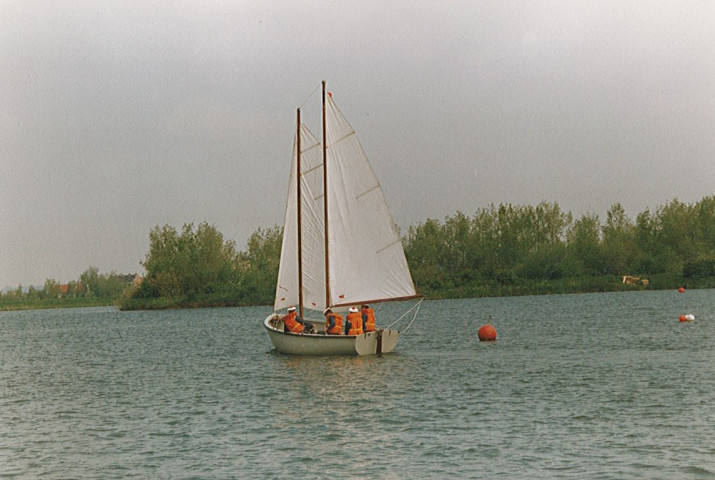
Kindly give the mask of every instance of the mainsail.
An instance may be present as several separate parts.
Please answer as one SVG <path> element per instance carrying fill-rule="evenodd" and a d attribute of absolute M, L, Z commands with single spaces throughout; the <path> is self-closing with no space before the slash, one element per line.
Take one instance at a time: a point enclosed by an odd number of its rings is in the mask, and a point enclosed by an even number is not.
<path fill-rule="evenodd" d="M 305 309 L 322 310 L 327 306 L 354 305 L 365 302 L 376 302 L 415 296 L 415 291 L 397 229 L 388 207 L 380 185 L 353 130 L 330 96 L 326 96 L 326 142 L 328 198 L 328 223 L 330 299 L 326 306 L 323 189 L 323 161 L 321 143 L 302 124 L 300 130 L 301 159 L 301 190 L 303 301 Z M 297 189 L 295 178 L 297 166 L 297 145 L 294 150 L 284 228 L 280 268 L 274 306 L 276 310 L 298 304 L 299 296 L 298 288 Z"/>

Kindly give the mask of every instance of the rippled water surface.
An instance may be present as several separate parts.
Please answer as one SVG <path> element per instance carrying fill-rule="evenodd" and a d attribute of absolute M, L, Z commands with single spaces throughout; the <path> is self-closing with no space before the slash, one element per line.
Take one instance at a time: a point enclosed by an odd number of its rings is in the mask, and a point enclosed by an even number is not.
<path fill-rule="evenodd" d="M 0 478 L 375 478 L 384 479 L 461 478 L 522 479 L 526 478 L 681 479 L 715 478 L 715 290 L 692 290 L 680 295 L 675 291 L 528 297 L 424 302 L 417 322 L 401 339 L 395 353 L 378 357 L 332 358 L 291 357 L 275 353 L 261 324 L 269 309 L 253 308 L 122 313 L 110 308 L 0 313 Z M 475 330 L 490 317 L 499 334 L 497 343 L 478 343 Z M 694 313 L 696 322 L 680 324 L 679 314 Z M 393 314 L 382 309 L 383 319 Z"/>

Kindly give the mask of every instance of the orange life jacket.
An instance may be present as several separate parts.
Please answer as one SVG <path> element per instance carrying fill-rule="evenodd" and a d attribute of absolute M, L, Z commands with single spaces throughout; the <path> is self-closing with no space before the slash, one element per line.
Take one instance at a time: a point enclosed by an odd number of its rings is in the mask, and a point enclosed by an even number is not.
<path fill-rule="evenodd" d="M 347 320 L 351 325 L 348 335 L 362 335 L 363 333 L 362 322 L 362 318 L 361 313 L 357 312 L 347 314 Z"/>
<path fill-rule="evenodd" d="M 293 311 L 284 316 L 282 319 L 285 325 L 290 332 L 295 333 L 303 333 L 304 326 L 296 320 L 297 312 Z"/>
<path fill-rule="evenodd" d="M 375 322 L 374 309 L 367 307 L 369 308 L 363 308 L 361 313 L 367 317 L 364 327 L 364 332 L 371 332 L 376 330 Z"/>
<path fill-rule="evenodd" d="M 339 335 L 343 333 L 343 318 L 341 315 L 334 313 L 329 313 L 326 317 L 326 333 L 331 334 Z M 335 326 L 331 328 L 330 325 L 330 317 L 334 318 Z"/>

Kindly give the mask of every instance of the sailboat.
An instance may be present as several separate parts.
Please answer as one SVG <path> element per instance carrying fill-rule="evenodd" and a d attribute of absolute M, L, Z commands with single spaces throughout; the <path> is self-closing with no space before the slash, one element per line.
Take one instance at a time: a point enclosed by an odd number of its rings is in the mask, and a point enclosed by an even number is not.
<path fill-rule="evenodd" d="M 284 354 L 307 355 L 358 355 L 390 353 L 398 343 L 400 330 L 385 328 L 359 335 L 326 335 L 323 314 L 327 308 L 339 313 L 361 305 L 422 299 L 416 293 L 397 228 L 388 207 L 380 184 L 354 132 L 322 82 L 322 142 L 301 121 L 301 109 L 296 112 L 297 122 L 283 233 L 283 239 L 273 312 L 263 322 L 275 349 Z M 285 331 L 281 317 L 288 307 L 296 307 L 299 315 L 308 325 L 312 325 L 311 333 L 294 333 Z M 419 306 L 410 308 L 416 317 Z"/>

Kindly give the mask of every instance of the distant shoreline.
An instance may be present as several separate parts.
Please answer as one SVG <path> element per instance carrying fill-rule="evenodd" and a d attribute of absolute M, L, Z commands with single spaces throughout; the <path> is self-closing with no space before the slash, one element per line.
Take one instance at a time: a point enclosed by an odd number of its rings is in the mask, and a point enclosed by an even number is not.
<path fill-rule="evenodd" d="M 656 276 L 650 285 L 628 285 L 616 282 L 616 277 L 590 277 L 565 279 L 510 285 L 467 285 L 443 291 L 422 292 L 427 300 L 440 300 L 474 298 L 492 298 L 537 295 L 558 295 L 592 293 L 604 293 L 638 291 L 663 291 L 672 290 L 676 291 L 680 287 L 690 290 L 709 289 L 715 288 L 715 277 L 694 280 L 690 279 L 672 282 L 672 278 L 665 284 Z M 237 298 L 234 302 L 225 298 L 214 301 L 210 299 L 178 299 L 156 298 L 120 303 L 116 300 L 76 298 L 71 299 L 57 299 L 0 305 L 0 311 L 12 311 L 113 306 L 122 311 L 174 310 L 186 309 L 261 306 L 270 306 L 270 304 L 243 304 Z"/>
<path fill-rule="evenodd" d="M 105 306 L 115 306 L 116 301 L 112 299 L 76 298 L 69 299 L 52 299 L 34 300 L 30 302 L 25 302 L 17 301 L 0 303 L 0 311 L 42 310 L 52 309 L 71 308 L 96 307 Z"/>

